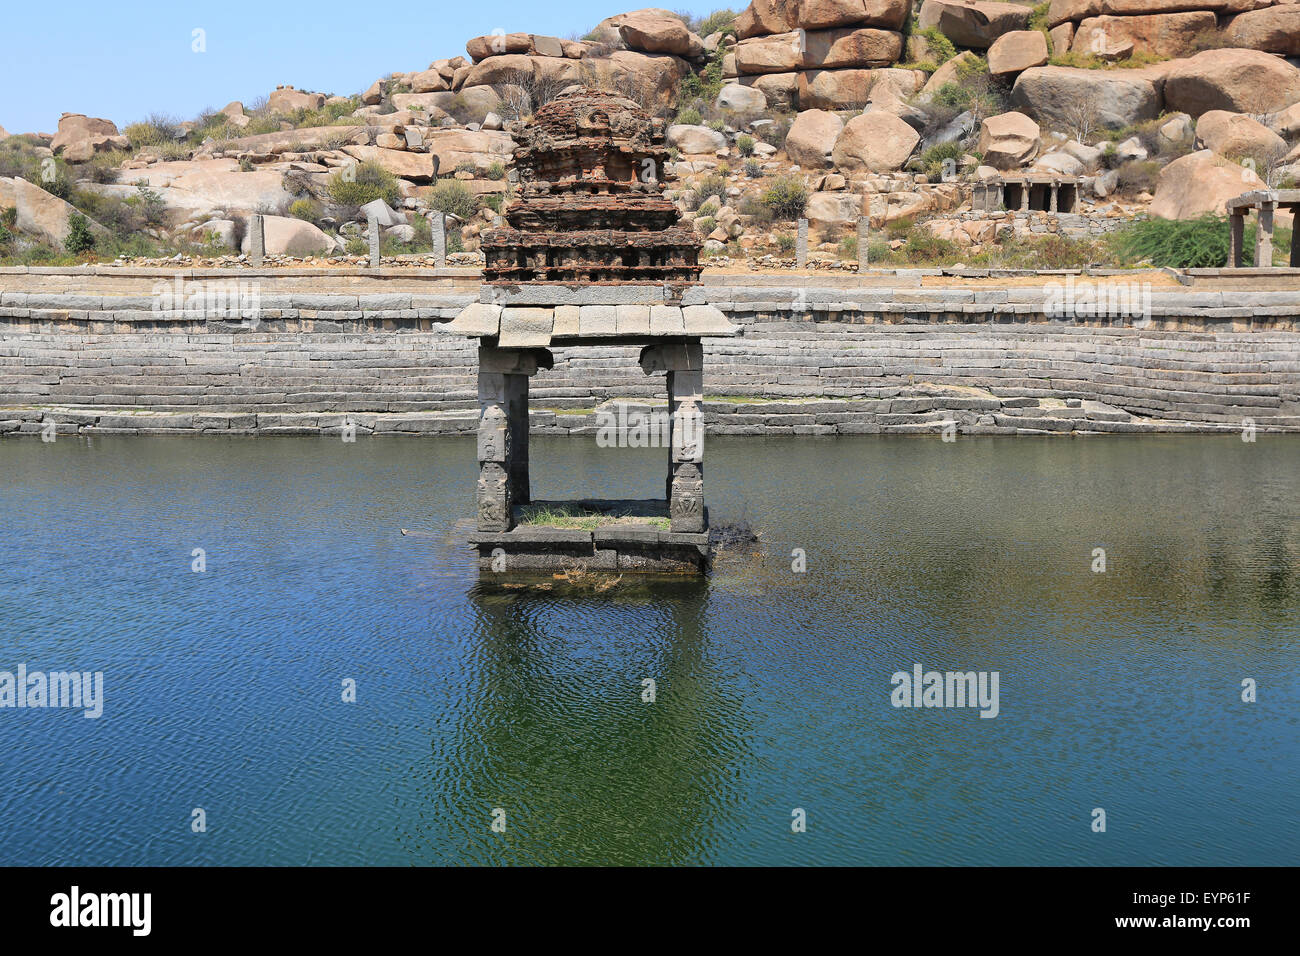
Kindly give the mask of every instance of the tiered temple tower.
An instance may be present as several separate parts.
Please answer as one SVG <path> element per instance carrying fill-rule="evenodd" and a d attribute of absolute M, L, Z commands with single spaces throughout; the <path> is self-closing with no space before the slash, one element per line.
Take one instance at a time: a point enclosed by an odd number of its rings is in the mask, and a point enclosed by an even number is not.
<path fill-rule="evenodd" d="M 558 557 L 602 568 L 704 568 L 708 553 L 708 527 L 703 493 L 702 336 L 731 336 L 738 329 L 704 299 L 698 259 L 701 243 L 692 229 L 681 224 L 675 206 L 664 195 L 664 125 L 630 99 L 608 92 L 577 88 L 540 107 L 530 122 L 512 125 L 520 189 L 501 226 L 484 234 L 485 282 L 478 302 L 464 309 L 447 328 L 480 339 L 477 533 L 471 538 L 488 568 L 493 553 L 504 553 L 514 568 L 555 566 Z M 528 379 L 539 370 L 553 367 L 552 346 L 639 345 L 642 370 L 666 373 L 671 444 L 666 484 L 669 532 L 645 528 L 552 534 L 516 527 L 517 508 L 532 499 L 528 473 Z"/>
<path fill-rule="evenodd" d="M 584 89 L 564 94 L 539 109 L 531 122 L 511 128 L 520 144 L 514 153 L 521 187 L 519 197 L 506 211 L 507 226 L 486 233 L 481 244 L 486 257 L 485 280 L 491 284 L 530 283 L 604 284 L 662 282 L 684 285 L 698 283 L 700 242 L 693 229 L 680 225 L 675 205 L 663 196 L 663 174 L 666 155 L 664 121 L 652 118 L 632 101 L 616 95 Z"/>

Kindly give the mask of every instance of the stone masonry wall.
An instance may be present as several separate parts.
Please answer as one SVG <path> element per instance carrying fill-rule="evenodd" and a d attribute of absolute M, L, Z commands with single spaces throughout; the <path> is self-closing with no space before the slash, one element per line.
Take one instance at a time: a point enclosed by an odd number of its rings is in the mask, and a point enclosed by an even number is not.
<path fill-rule="evenodd" d="M 739 338 L 705 343 L 706 416 L 713 433 L 936 431 L 953 421 L 963 433 L 1064 432 L 1233 429 L 1249 418 L 1261 429 L 1300 431 L 1300 293 L 1156 292 L 1150 320 L 1047 319 L 1040 289 L 828 289 L 714 286 L 707 297 L 744 328 Z M 167 320 L 132 303 L 72 294 L 5 293 L 0 300 L 0 433 L 34 434 L 52 420 L 60 433 L 207 431 L 274 434 L 336 432 L 350 422 L 362 433 L 470 433 L 476 421 L 474 344 L 440 329 L 473 294 L 446 292 L 417 298 L 300 294 L 263 297 L 263 317 L 255 329 L 235 321 Z M 542 432 L 592 429 L 596 405 L 618 398 L 644 405 L 662 400 L 663 381 L 640 372 L 635 348 L 557 349 L 555 367 L 532 380 L 533 427 Z"/>

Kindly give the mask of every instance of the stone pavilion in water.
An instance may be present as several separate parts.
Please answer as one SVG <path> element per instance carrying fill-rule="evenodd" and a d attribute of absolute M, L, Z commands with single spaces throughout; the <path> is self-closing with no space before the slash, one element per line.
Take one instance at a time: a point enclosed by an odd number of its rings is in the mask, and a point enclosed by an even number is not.
<path fill-rule="evenodd" d="M 537 110 L 531 121 L 513 127 L 519 194 L 505 211 L 505 224 L 484 233 L 485 281 L 479 301 L 465 308 L 448 330 L 479 339 L 479 408 L 476 531 L 470 538 L 485 568 L 500 570 L 494 559 L 512 570 L 572 566 L 621 570 L 702 570 L 708 562 L 708 523 L 703 494 L 702 336 L 732 336 L 738 330 L 719 310 L 705 303 L 698 260 L 701 244 L 692 227 L 681 224 L 674 204 L 664 196 L 665 127 L 633 101 L 609 92 L 573 88 Z M 670 442 L 665 501 L 656 503 L 669 521 L 620 521 L 585 530 L 518 524 L 520 509 L 532 503 L 528 466 L 528 378 L 553 364 L 550 347 L 641 345 L 640 365 L 647 374 L 666 373 Z M 610 512 L 654 517 L 656 502 L 583 502 Z"/>

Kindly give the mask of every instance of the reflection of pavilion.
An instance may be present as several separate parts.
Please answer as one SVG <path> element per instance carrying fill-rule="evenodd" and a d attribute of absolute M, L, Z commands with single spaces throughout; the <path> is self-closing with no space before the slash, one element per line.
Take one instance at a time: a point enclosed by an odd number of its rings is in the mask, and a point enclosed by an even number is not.
<path fill-rule="evenodd" d="M 453 722 L 430 725 L 430 748 L 409 772 L 415 800 L 403 808 L 398 838 L 418 864 L 649 865 L 698 863 L 718 854 L 718 831 L 729 826 L 723 809 L 737 805 L 753 766 L 748 727 L 739 689 L 726 678 L 709 652 L 707 585 L 702 579 L 667 581 L 650 576 L 635 587 L 618 591 L 618 600 L 478 586 L 469 595 L 474 611 L 472 663 Z M 508 814 L 505 834 L 490 831 L 491 811 L 499 806 Z M 652 704 L 642 699 L 644 678 L 656 681 L 658 698 Z"/>
<path fill-rule="evenodd" d="M 477 532 L 471 539 L 487 568 L 497 553 L 511 570 L 571 564 L 612 569 L 675 570 L 704 567 L 708 553 L 708 527 L 703 495 L 702 336 L 730 336 L 737 330 L 720 311 L 705 303 L 699 284 L 699 241 L 692 229 L 679 225 L 676 208 L 663 196 L 664 124 L 621 95 L 581 89 L 566 93 L 539 109 L 531 122 L 511 129 L 521 146 L 514 152 L 522 186 L 519 199 L 506 210 L 507 225 L 484 234 L 486 283 L 480 301 L 466 308 L 447 328 L 480 339 Z M 528 378 L 553 364 L 550 346 L 641 345 L 640 365 L 647 374 L 666 372 L 671 435 L 664 515 L 669 522 L 629 521 L 591 531 L 518 524 L 518 508 L 532 501 L 528 470 Z"/>

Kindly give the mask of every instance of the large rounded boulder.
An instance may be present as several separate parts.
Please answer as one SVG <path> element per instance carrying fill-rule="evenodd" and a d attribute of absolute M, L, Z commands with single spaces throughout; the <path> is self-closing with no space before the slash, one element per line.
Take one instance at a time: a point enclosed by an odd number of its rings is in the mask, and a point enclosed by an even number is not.
<path fill-rule="evenodd" d="M 844 171 L 868 171 L 876 173 L 892 172 L 902 168 L 920 141 L 920 135 L 915 129 L 898 116 L 885 111 L 870 111 L 850 119 L 834 144 L 832 158 L 836 167 Z"/>
<path fill-rule="evenodd" d="M 831 165 L 831 152 L 844 127 L 843 121 L 834 113 L 815 109 L 799 113 L 787 134 L 784 144 L 786 154 L 791 161 L 805 168 L 823 168 Z"/>
<path fill-rule="evenodd" d="M 977 150 L 982 154 L 984 163 L 1000 170 L 1010 170 L 1022 167 L 1036 156 L 1040 145 L 1040 126 L 1029 117 L 1019 112 L 1011 112 L 985 118 L 982 125 Z"/>
<path fill-rule="evenodd" d="M 1165 104 L 1168 110 L 1185 112 L 1195 117 L 1213 109 L 1239 113 L 1266 113 L 1284 108 L 1300 98 L 1300 70 L 1279 57 L 1256 50 L 1238 49 L 1216 49 L 1174 63 L 1166 75 L 1164 90 Z"/>

